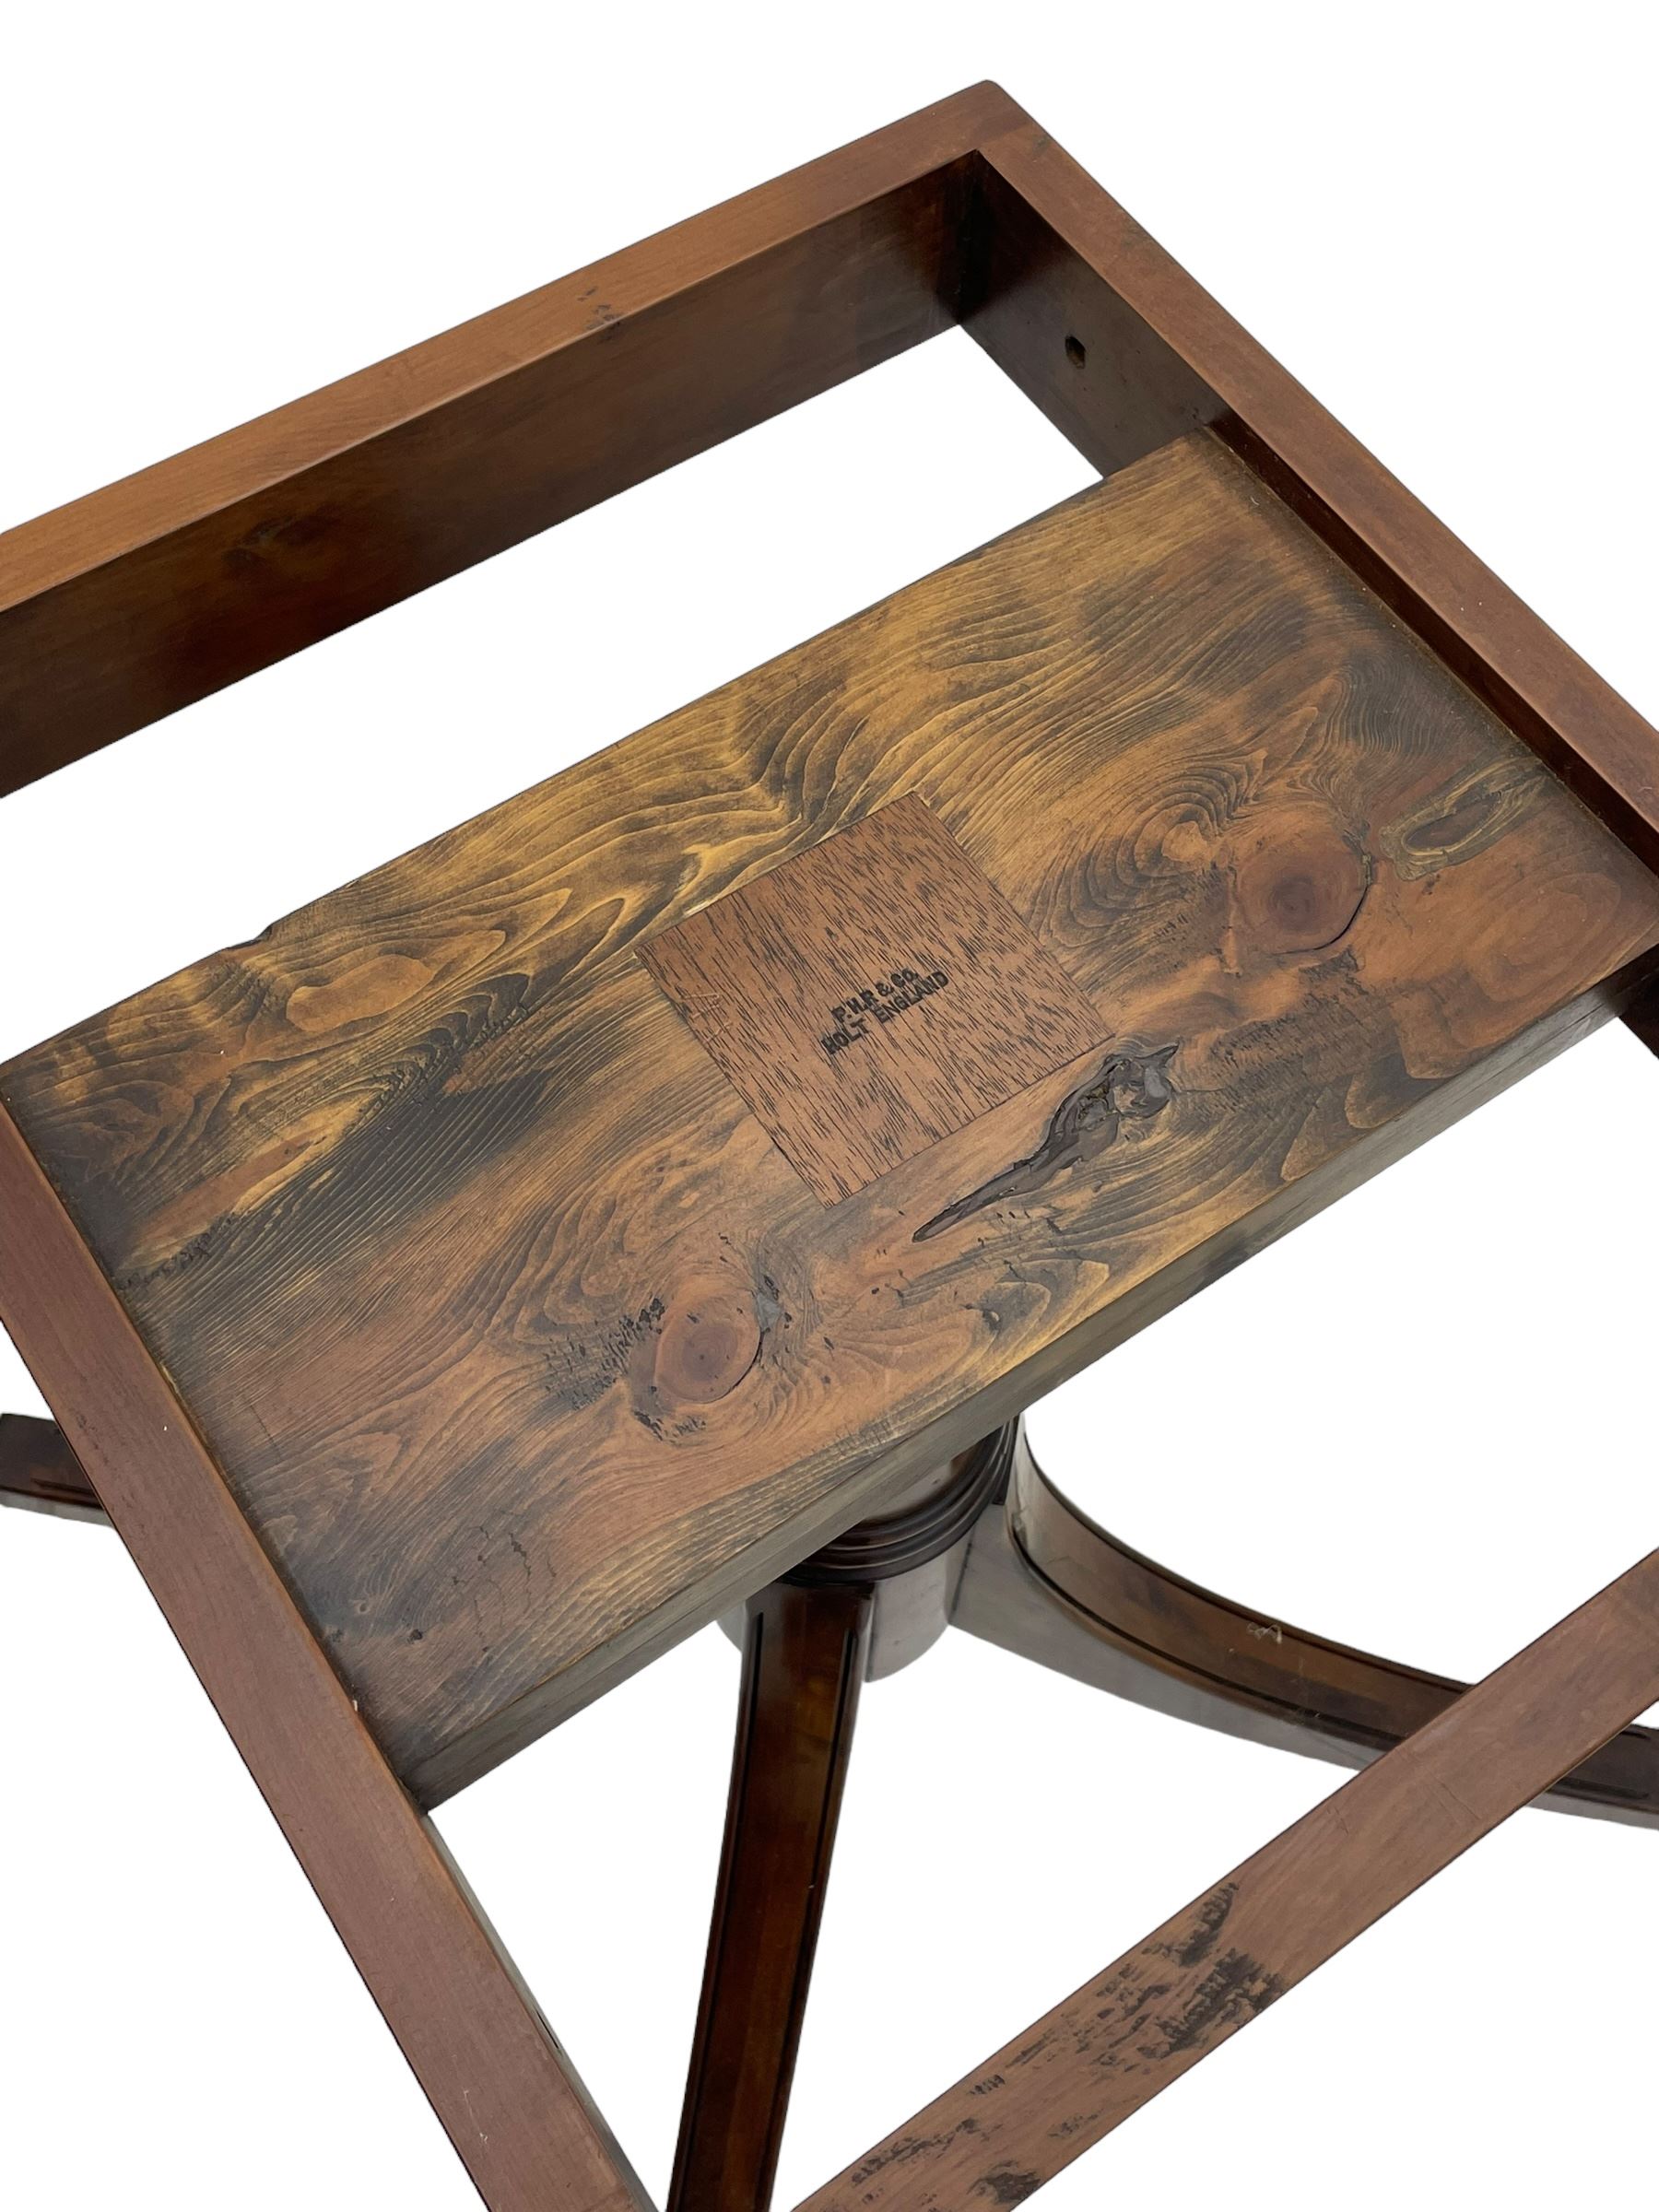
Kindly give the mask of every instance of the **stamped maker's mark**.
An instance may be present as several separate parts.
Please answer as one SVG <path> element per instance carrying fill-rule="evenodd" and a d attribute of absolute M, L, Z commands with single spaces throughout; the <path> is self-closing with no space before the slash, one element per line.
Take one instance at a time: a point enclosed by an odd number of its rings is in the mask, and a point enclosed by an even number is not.
<path fill-rule="evenodd" d="M 949 978 L 945 969 L 934 967 L 924 973 L 911 966 L 894 970 L 873 986 L 855 992 L 830 1012 L 830 1028 L 819 1040 L 830 1057 L 887 1024 L 948 985 Z"/>
<path fill-rule="evenodd" d="M 827 1205 L 843 1199 L 1044 1077 L 1102 1046 L 1108 1025 L 1011 904 L 918 795 L 906 795 L 846 826 L 660 933 L 641 949 L 645 965 L 793 1168 Z"/>

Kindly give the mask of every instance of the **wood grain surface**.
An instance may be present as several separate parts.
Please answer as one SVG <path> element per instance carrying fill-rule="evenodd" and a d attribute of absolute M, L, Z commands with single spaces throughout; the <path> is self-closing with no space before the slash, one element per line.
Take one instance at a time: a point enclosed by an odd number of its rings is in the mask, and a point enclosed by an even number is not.
<path fill-rule="evenodd" d="M 1653 1553 L 1333 1794 L 806 2201 L 798 2212 L 961 2212 L 973 2206 L 1016 2206 L 1510 1815 L 1596 1750 L 1659 1695 L 1659 1552 Z"/>
<path fill-rule="evenodd" d="M 846 1196 L 1103 1041 L 1100 1014 L 915 794 L 889 804 L 664 932 L 643 947 L 641 957 L 782 1152 L 826 1203 Z"/>
<path fill-rule="evenodd" d="M 700 702 L 0 1070 L 3 1096 L 399 1771 L 427 1802 L 450 1792 L 1278 1232 L 1603 1017 L 1645 966 L 1659 932 L 1659 887 L 1213 435 L 1201 431 Z M 1105 1041 L 826 1209 L 671 1006 L 639 956 L 645 940 L 906 795 L 920 797 L 1097 1011 Z"/>

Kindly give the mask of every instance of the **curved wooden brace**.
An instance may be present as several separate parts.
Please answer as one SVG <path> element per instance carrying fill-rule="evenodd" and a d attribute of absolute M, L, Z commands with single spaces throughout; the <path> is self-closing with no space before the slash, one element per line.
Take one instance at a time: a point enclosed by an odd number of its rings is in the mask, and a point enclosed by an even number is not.
<path fill-rule="evenodd" d="M 1121 1543 L 1081 1512 L 1040 1467 L 1022 1431 L 1017 1446 L 1005 1509 L 992 1508 L 976 1531 L 960 1585 L 952 1625 L 1092 1685 L 1202 1725 L 1346 1765 L 1363 1766 L 1444 1711 L 1465 1692 L 1463 1683 L 1331 1641 L 1257 1613 L 1200 1587 Z M 1547 1807 L 1646 1825 L 1659 1821 L 1659 1731 L 1630 1726 L 1537 1802 Z"/>

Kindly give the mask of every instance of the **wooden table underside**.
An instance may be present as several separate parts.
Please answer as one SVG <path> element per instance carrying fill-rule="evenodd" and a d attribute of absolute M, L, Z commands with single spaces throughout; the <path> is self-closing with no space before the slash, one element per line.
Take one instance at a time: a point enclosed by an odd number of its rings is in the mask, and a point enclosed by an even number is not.
<path fill-rule="evenodd" d="M 1659 937 L 1659 887 L 1210 432 L 1196 432 L 757 673 L 0 1070 L 0 1093 L 399 1771 L 423 1798 L 440 1796 L 848 1519 L 872 1460 L 947 1455 L 1324 1199 L 1601 1018 Z M 796 1090 L 821 1085 L 824 1127 L 869 1129 L 908 1156 L 830 1204 L 803 1178 L 659 984 L 671 945 L 793 874 L 812 846 L 826 865 L 790 913 L 713 943 L 704 990 L 728 1062 L 746 1046 Z M 982 899 L 958 913 L 956 877 L 994 887 L 1055 988 L 1040 1029 L 1018 965 L 993 963 Z M 905 972 L 949 977 L 930 997 L 888 988 L 898 1010 L 831 1055 L 835 1006 Z M 839 857 L 908 808 L 947 860 L 890 836 L 869 867 Z M 940 1035 L 917 1109 L 895 1086 Z M 822 943 L 796 1006 L 786 976 Z"/>
<path fill-rule="evenodd" d="M 1106 482 L 749 677 L 0 1069 L 0 1309 L 66 1426 L 0 1422 L 0 1488 L 121 1528 L 492 2206 L 637 2206 L 642 2195 L 406 1793 L 431 1805 L 991 1430 L 1041 1393 L 1632 999 L 1659 947 L 1654 736 L 1318 410 L 995 88 L 981 88 L 508 310 L 0 541 L 0 773 L 23 782 L 959 319 L 1108 476 Z M 1656 1694 L 1652 1561 L 1474 1693 L 1295 1633 L 1275 1660 L 1232 1650 L 1230 1608 L 1081 1528 L 1030 1468 L 970 1547 L 958 1620 L 1116 1688 L 1360 1759 L 1420 1732 L 1078 1999 L 812 2203 L 926 2206 L 1021 2196 L 1510 1809 L 1535 1796 L 1651 1815 L 1653 1739 L 1624 1724 Z M 753 1728 L 828 1711 L 815 1788 L 838 1793 L 853 1709 L 836 1687 L 869 1623 L 839 1597 L 775 1681 L 755 1663 Z M 693 2081 L 676 2212 L 756 2203 L 786 2092 L 795 2000 L 779 2010 L 768 2122 L 708 2183 Z M 1065 2044 L 1105 2088 L 1086 2097 L 1041 2054 Z M 1461 1808 L 1404 1841 L 1424 1790 Z M 704 2072 L 731 2020 L 705 1992 Z M 784 1899 L 775 1945 L 811 1947 Z"/>

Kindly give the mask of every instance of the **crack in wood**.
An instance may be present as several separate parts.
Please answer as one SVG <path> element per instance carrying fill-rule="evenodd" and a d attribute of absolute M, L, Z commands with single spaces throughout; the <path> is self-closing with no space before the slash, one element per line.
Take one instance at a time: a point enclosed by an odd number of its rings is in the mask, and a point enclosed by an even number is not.
<path fill-rule="evenodd" d="M 1179 1047 L 1178 1041 L 1147 1053 L 1130 1046 L 1111 1053 L 1093 1076 L 1075 1089 L 1058 1105 L 1037 1148 L 946 1207 L 914 1232 L 913 1242 L 927 1241 L 999 1201 L 1033 1194 L 1056 1175 L 1107 1149 L 1116 1139 L 1124 1122 L 1151 1119 L 1176 1096 L 1167 1070 Z"/>

